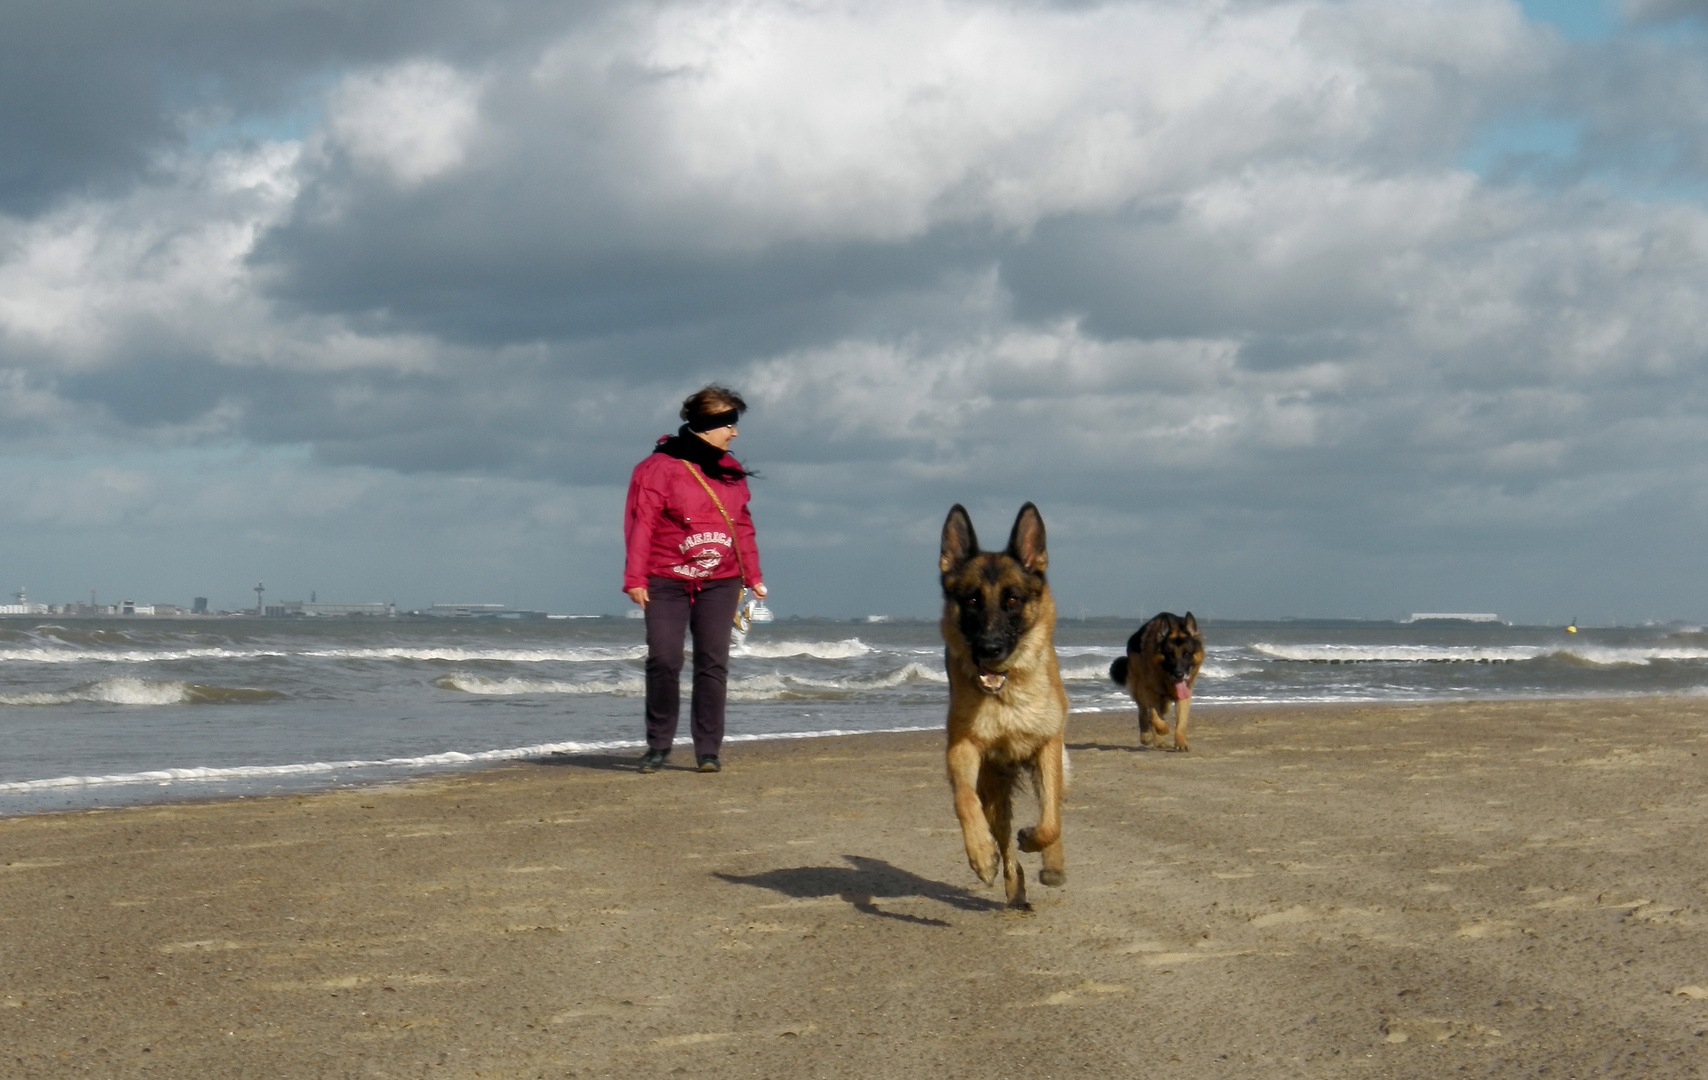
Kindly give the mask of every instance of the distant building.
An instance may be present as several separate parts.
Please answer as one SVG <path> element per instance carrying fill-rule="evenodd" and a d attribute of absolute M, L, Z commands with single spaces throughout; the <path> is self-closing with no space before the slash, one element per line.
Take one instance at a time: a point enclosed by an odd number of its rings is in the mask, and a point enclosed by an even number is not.
<path fill-rule="evenodd" d="M 507 610 L 503 604 L 436 604 L 423 613 L 435 617 L 458 618 L 495 617 Z"/>
<path fill-rule="evenodd" d="M 16 603 L 8 605 L 0 605 L 0 615 L 36 615 L 49 613 L 47 605 L 32 603 L 28 601 L 24 588 L 20 587 L 13 595 Z"/>
<path fill-rule="evenodd" d="M 397 613 L 395 604 L 384 602 L 340 603 L 322 603 L 311 601 L 289 600 L 274 604 L 265 604 L 261 609 L 263 617 L 276 618 L 328 617 L 361 618 L 381 618 L 394 617 Z"/>
<path fill-rule="evenodd" d="M 208 614 L 208 599 L 205 597 L 195 597 L 193 600 L 192 613 L 198 615 L 204 615 Z"/>
<path fill-rule="evenodd" d="M 356 603 L 318 603 L 311 599 L 309 603 L 300 605 L 300 613 L 307 617 L 385 617 L 396 616 L 395 604 L 378 602 Z"/>

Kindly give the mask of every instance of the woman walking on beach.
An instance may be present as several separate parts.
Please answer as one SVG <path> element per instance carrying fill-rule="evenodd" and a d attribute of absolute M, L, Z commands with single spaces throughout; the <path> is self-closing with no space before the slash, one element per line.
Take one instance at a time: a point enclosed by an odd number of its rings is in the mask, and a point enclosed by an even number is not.
<path fill-rule="evenodd" d="M 744 585 L 765 596 L 748 500 L 747 471 L 727 452 L 746 404 L 738 394 L 714 383 L 686 398 L 679 414 L 685 422 L 676 435 L 664 437 L 632 473 L 625 516 L 626 559 L 623 589 L 645 612 L 648 653 L 646 664 L 646 723 L 648 748 L 638 766 L 641 773 L 657 772 L 669 755 L 679 723 L 679 676 L 684 661 L 684 630 L 692 632 L 694 666 L 690 724 L 698 771 L 717 772 L 724 725 L 730 635 Z"/>

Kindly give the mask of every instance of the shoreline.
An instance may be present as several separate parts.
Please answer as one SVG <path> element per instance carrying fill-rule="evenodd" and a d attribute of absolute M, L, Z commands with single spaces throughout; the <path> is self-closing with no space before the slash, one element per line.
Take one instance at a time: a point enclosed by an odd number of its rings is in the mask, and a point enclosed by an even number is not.
<path fill-rule="evenodd" d="M 1140 751 L 1131 720 L 1095 713 L 1069 723 L 1075 775 L 1065 804 L 1068 885 L 1031 888 L 1036 914 L 1016 917 L 967 870 L 934 731 L 747 743 L 710 777 L 679 766 L 638 777 L 629 755 L 590 754 L 329 792 L 0 819 L 0 1041 L 11 1077 L 48 1077 L 85 1069 L 103 1076 L 899 1076 L 1086 1075 L 1409 1077 L 1425 1075 L 1699 1077 L 1708 1019 L 1708 701 L 1645 699 L 1224 710 L 1196 718 L 1191 754 Z"/>
<path fill-rule="evenodd" d="M 472 751 L 450 751 L 410 757 L 301 762 L 265 765 L 171 767 L 118 774 L 52 777 L 20 781 L 0 781 L 0 822 L 12 817 L 122 809 L 128 807 L 304 795 L 357 790 L 483 770 L 555 757 L 640 750 L 645 740 L 643 738 L 569 741 Z M 1678 696 L 1658 693 L 1652 695 L 1450 698 L 1262 702 L 1195 700 L 1193 712 L 1260 709 L 1276 711 L 1400 707 L 1486 703 L 1545 703 L 1570 700 L 1641 700 Z M 177 791 L 159 797 L 106 803 L 92 801 L 57 807 L 11 810 L 2 806 L 5 800 L 86 795 L 97 801 L 101 792 L 125 788 L 171 787 L 180 784 L 230 785 L 229 790 L 182 794 Z M 725 745 L 904 733 L 941 731 L 941 723 L 870 729 L 834 729 L 726 734 Z M 1071 717 L 1134 716 L 1134 705 L 1082 706 L 1069 709 Z M 301 787 L 264 786 L 267 781 L 305 780 Z M 339 781 L 338 773 L 372 773 L 360 779 Z M 688 746 L 686 738 L 678 737 L 678 748 Z"/>

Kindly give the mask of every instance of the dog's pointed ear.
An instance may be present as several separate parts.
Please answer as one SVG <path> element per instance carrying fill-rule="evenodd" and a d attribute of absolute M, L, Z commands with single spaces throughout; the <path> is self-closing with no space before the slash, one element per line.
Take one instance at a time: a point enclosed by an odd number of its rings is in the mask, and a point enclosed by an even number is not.
<path fill-rule="evenodd" d="M 1048 557 L 1046 548 L 1045 527 L 1040 513 L 1033 503 L 1028 502 L 1021 508 L 1014 524 L 1006 552 L 1030 571 L 1041 574 L 1047 567 Z"/>
<path fill-rule="evenodd" d="M 1187 631 L 1195 635 L 1199 633 L 1199 629 L 1194 616 L 1189 610 L 1184 617 L 1184 623 Z"/>
<path fill-rule="evenodd" d="M 967 512 L 962 505 L 956 504 L 951 508 L 943 526 L 941 542 L 940 571 L 945 574 L 971 557 L 979 551 L 975 532 Z"/>

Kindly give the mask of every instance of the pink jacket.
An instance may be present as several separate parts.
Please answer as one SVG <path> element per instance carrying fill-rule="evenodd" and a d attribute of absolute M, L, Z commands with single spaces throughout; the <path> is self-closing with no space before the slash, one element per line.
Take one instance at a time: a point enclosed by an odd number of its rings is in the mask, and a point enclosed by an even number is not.
<path fill-rule="evenodd" d="M 729 482 L 706 478 L 736 528 L 733 539 L 723 514 L 692 473 L 700 470 L 678 458 L 655 452 L 634 468 L 626 504 L 624 590 L 645 586 L 650 575 L 697 581 L 743 576 L 743 585 L 751 586 L 762 582 L 754 529 L 748 507 L 749 490 L 745 479 Z M 720 463 L 740 465 L 726 453 Z M 739 563 L 733 545 L 739 545 Z"/>

